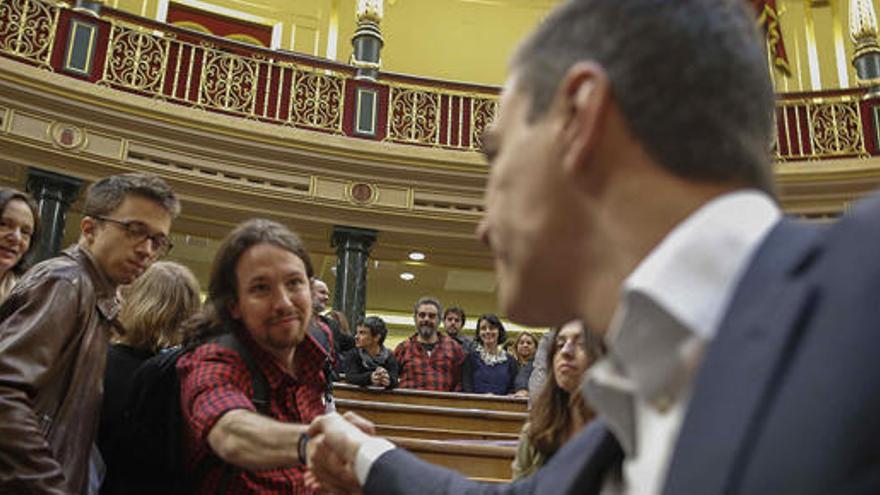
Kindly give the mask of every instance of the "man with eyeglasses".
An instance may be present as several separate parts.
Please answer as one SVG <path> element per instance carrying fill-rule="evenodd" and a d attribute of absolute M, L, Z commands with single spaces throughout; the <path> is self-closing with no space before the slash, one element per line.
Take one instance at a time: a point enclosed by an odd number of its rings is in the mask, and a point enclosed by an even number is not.
<path fill-rule="evenodd" d="M 112 332 L 122 330 L 115 322 L 119 307 L 116 289 L 135 280 L 155 261 L 168 253 L 172 246 L 169 236 L 172 219 L 178 215 L 181 206 L 171 188 L 160 178 L 148 174 L 130 173 L 105 178 L 93 183 L 86 194 L 79 242 L 56 257 L 38 264 L 24 276 L 0 308 L 0 493 L 81 494 L 97 493 L 104 465 L 94 444 L 102 395 L 102 386 L 108 342 Z"/>

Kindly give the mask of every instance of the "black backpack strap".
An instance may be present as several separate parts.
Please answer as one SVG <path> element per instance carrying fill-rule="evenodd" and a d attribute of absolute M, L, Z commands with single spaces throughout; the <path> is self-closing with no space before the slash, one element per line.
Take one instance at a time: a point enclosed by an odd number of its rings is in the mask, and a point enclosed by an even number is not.
<path fill-rule="evenodd" d="M 259 413 L 268 416 L 269 412 L 269 386 L 266 378 L 250 351 L 234 332 L 227 332 L 208 341 L 235 351 L 245 363 L 251 376 L 253 393 L 251 400 Z M 226 494 L 232 481 L 239 469 L 231 464 L 225 463 L 225 468 L 217 488 L 217 494 Z"/>
<path fill-rule="evenodd" d="M 234 332 L 229 332 L 221 335 L 210 341 L 227 348 L 234 350 L 242 359 L 245 363 L 251 376 L 252 380 L 253 395 L 251 399 L 259 413 L 265 415 L 269 415 L 269 386 L 266 378 L 250 351 L 242 341 L 238 338 Z"/>

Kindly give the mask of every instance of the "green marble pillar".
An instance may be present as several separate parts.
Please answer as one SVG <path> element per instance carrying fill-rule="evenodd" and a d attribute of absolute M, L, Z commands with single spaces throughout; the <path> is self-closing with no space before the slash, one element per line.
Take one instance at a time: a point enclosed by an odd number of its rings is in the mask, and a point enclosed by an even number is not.
<path fill-rule="evenodd" d="M 334 291 L 334 302 L 333 307 L 344 312 L 353 328 L 364 316 L 366 304 L 367 280 L 367 272 L 370 250 L 377 237 L 376 230 L 342 226 L 335 226 L 331 237 L 331 246 L 336 248 L 337 254 L 336 285 Z"/>
<path fill-rule="evenodd" d="M 82 184 L 81 180 L 71 177 L 34 168 L 28 170 L 27 191 L 38 201 L 40 220 L 40 233 L 34 259 L 37 262 L 56 256 L 61 250 L 67 213 L 71 205 L 75 200 Z"/>

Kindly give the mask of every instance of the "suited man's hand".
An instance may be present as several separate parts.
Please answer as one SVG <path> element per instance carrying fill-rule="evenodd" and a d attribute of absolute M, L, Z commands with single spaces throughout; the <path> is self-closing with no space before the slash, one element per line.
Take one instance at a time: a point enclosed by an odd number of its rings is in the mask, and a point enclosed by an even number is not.
<path fill-rule="evenodd" d="M 357 451 L 363 442 L 369 439 L 369 435 L 374 433 L 374 427 L 372 423 L 354 413 L 350 412 L 344 416 L 334 413 L 317 417 L 310 425 L 308 431 L 309 436 L 314 440 L 320 435 L 324 437 L 320 445 L 333 453 L 340 459 L 347 463 L 354 462 Z M 311 458 L 309 464 L 311 465 Z"/>
<path fill-rule="evenodd" d="M 311 491 L 322 494 L 360 494 L 361 490 L 351 463 L 346 463 L 325 443 L 326 437 L 321 434 L 309 440 L 308 451 L 308 470 L 305 474 L 306 487 Z"/>
<path fill-rule="evenodd" d="M 307 460 L 310 474 L 308 481 L 311 487 L 323 491 L 346 493 L 357 492 L 361 490 L 353 470 L 353 466 L 358 449 L 375 431 L 372 423 L 352 412 L 348 412 L 345 416 L 334 413 L 320 416 L 313 421 L 308 430 L 310 437 Z"/>

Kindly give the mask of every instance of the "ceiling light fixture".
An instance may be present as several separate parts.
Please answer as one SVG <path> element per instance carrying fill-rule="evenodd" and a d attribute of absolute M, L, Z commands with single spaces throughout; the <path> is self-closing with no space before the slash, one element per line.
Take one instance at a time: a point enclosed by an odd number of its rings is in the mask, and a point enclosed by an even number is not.
<path fill-rule="evenodd" d="M 409 259 L 415 261 L 422 261 L 427 257 L 424 253 L 416 251 L 413 251 L 408 254 Z"/>
<path fill-rule="evenodd" d="M 406 281 L 410 281 L 414 279 L 415 275 L 409 272 L 404 272 L 400 274 L 400 278 Z"/>

